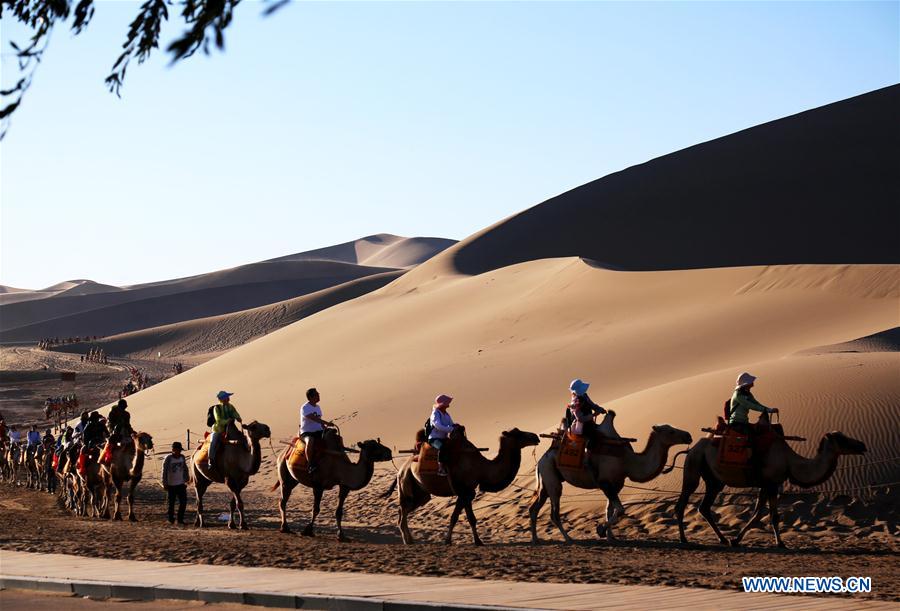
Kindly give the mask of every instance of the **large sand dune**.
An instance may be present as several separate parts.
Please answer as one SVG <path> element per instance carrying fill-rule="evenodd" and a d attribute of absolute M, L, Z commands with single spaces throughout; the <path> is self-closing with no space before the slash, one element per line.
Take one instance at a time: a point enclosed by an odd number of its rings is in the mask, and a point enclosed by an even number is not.
<path fill-rule="evenodd" d="M 456 397 L 452 412 L 478 443 L 494 446 L 502 428 L 542 430 L 554 427 L 562 416 L 569 380 L 580 376 L 593 383 L 591 396 L 617 410 L 619 431 L 644 441 L 652 423 L 665 422 L 694 432 L 713 422 L 741 370 L 758 372 L 758 399 L 781 408 L 785 429 L 811 440 L 797 448 L 810 453 L 823 433 L 836 428 L 869 444 L 869 456 L 848 461 L 883 460 L 882 466 L 845 469 L 828 486 L 859 486 L 897 481 L 900 420 L 900 381 L 897 352 L 833 353 L 815 348 L 856 340 L 899 326 L 900 258 L 896 246 L 898 175 L 890 165 L 900 147 L 896 118 L 899 88 L 894 87 L 760 126 L 617 173 L 553 199 L 482 232 L 441 253 L 380 290 L 319 312 L 134 396 L 134 422 L 165 440 L 181 438 L 186 428 L 202 429 L 205 411 L 219 389 L 230 390 L 244 418 L 267 422 L 277 438 L 294 434 L 305 388 L 318 386 L 327 418 L 339 417 L 347 440 L 378 436 L 400 447 L 411 445 L 413 433 L 429 413 L 431 398 L 443 391 Z"/>
<path fill-rule="evenodd" d="M 104 285 L 86 280 L 66 281 L 39 291 L 5 292 L 0 299 L 0 327 L 3 342 L 28 341 L 47 336 L 108 335 L 248 309 L 311 293 L 363 277 L 414 266 L 455 242 L 437 238 L 405 238 L 381 234 L 330 248 L 183 278 L 123 287 Z M 353 250 L 353 257 L 347 256 L 347 249 Z"/>
<path fill-rule="evenodd" d="M 127 355 L 134 358 L 154 358 L 160 355 L 167 358 L 183 358 L 190 356 L 189 360 L 207 360 L 219 353 L 239 346 L 334 305 L 360 296 L 384 286 L 404 273 L 401 269 L 371 275 L 306 295 L 242 311 L 191 320 L 114 335 L 92 342 L 91 345 L 103 348 L 107 354 L 118 356 Z M 74 345 L 59 347 L 61 351 L 83 352 L 83 346 Z"/>

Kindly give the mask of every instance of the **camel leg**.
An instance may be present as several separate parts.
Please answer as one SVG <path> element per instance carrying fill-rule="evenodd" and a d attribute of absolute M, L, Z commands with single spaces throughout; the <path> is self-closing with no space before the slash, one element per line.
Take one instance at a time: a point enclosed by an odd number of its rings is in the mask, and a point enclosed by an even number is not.
<path fill-rule="evenodd" d="M 236 499 L 237 509 L 239 521 L 239 526 L 240 530 L 249 530 L 249 527 L 244 510 L 244 506 L 241 494 L 241 490 L 236 490 L 234 493 L 234 498 Z"/>
<path fill-rule="evenodd" d="M 484 545 L 477 532 L 476 523 L 477 525 L 476 519 L 472 505 L 472 498 L 469 498 L 464 505 L 465 512 L 472 531 L 474 545 L 478 546 L 482 546 Z"/>
<path fill-rule="evenodd" d="M 777 489 L 768 490 L 768 502 L 770 514 L 770 519 L 776 542 L 778 548 L 786 548 L 786 544 L 782 541 L 779 528 L 780 522 L 780 518 L 777 505 L 778 505 L 778 493 Z"/>
<path fill-rule="evenodd" d="M 232 496 L 229 502 L 229 519 L 227 527 L 232 530 L 236 528 L 236 524 L 234 520 L 234 516 L 236 509 L 236 498 L 232 492 Z"/>
<path fill-rule="evenodd" d="M 551 505 L 551 523 L 555 525 L 562 535 L 566 543 L 573 543 L 573 539 L 568 534 L 563 525 L 560 512 L 560 505 L 561 489 L 559 494 L 555 495 L 551 493 L 549 497 Z"/>
<path fill-rule="evenodd" d="M 197 502 L 197 513 L 194 525 L 201 528 L 204 526 L 203 521 L 203 497 L 210 483 L 206 478 L 199 474 L 195 468 L 194 473 L 194 486 Z"/>
<path fill-rule="evenodd" d="M 114 482 L 114 484 L 116 491 L 114 499 L 114 506 L 113 521 L 122 521 L 121 506 L 124 482 Z"/>
<path fill-rule="evenodd" d="M 529 508 L 531 540 L 532 544 L 536 544 L 540 542 L 536 531 L 536 525 L 538 516 L 541 509 L 549 497 L 542 485 L 534 494 L 533 501 Z"/>
<path fill-rule="evenodd" d="M 134 494 L 139 480 L 132 478 L 129 484 L 129 489 L 127 497 L 128 509 L 128 518 L 130 522 L 136 522 L 137 520 L 134 510 L 133 506 L 134 502 Z"/>
<path fill-rule="evenodd" d="M 462 496 L 458 496 L 456 502 L 454 509 L 451 515 L 447 534 L 445 538 L 445 544 L 451 544 L 452 536 L 452 532 L 464 507 L 464 501 Z"/>
<path fill-rule="evenodd" d="M 731 545 L 735 547 L 739 546 L 741 541 L 747 532 L 754 527 L 758 526 L 766 510 L 766 495 L 764 491 L 760 490 L 755 510 L 751 519 L 741 530 L 737 536 L 731 540 Z"/>
<path fill-rule="evenodd" d="M 347 537 L 344 534 L 342 527 L 343 507 L 350 490 L 345 486 L 340 486 L 339 491 L 339 500 L 335 515 L 338 532 L 338 540 L 342 542 L 348 541 Z"/>
<path fill-rule="evenodd" d="M 281 485 L 281 496 L 279 502 L 279 507 L 281 518 L 280 532 L 285 533 L 290 533 L 292 532 L 287 523 L 287 515 L 286 510 L 288 501 L 293 490 L 297 483 L 292 477 L 282 478 Z"/>
<path fill-rule="evenodd" d="M 625 514 L 624 507 L 618 495 L 618 491 L 603 490 L 607 497 L 606 520 L 605 525 L 599 525 L 597 529 L 598 536 L 602 537 L 605 536 L 608 541 L 612 541 L 616 540 L 612 528 L 618 521 L 621 516 Z"/>
<path fill-rule="evenodd" d="M 690 497 L 696 490 L 699 485 L 700 479 L 700 466 L 691 453 L 688 453 L 683 469 L 683 473 L 682 490 L 673 510 L 678 523 L 680 543 L 687 544 L 688 542 L 685 532 L 684 516 L 686 508 L 690 501 Z"/>
<path fill-rule="evenodd" d="M 308 524 L 304 529 L 302 533 L 305 536 L 314 536 L 314 523 L 320 511 L 322 497 L 324 490 L 319 487 L 313 487 L 314 498 L 314 502 L 311 521 Z"/>
<path fill-rule="evenodd" d="M 722 545 L 729 545 L 729 541 L 723 535 L 716 521 L 716 517 L 712 511 L 712 505 L 718 495 L 724 487 L 722 483 L 711 478 L 704 479 L 706 491 L 698 509 L 701 514 L 714 531 Z"/>

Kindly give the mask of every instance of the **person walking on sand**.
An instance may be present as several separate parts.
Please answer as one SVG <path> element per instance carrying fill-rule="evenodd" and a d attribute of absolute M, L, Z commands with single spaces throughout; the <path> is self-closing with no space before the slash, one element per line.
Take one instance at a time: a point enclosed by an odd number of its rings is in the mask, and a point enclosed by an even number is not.
<path fill-rule="evenodd" d="M 319 404 L 321 398 L 317 389 L 313 387 L 306 391 L 307 402 L 301 408 L 301 414 L 300 435 L 305 445 L 305 455 L 307 460 L 308 470 L 310 474 L 314 473 L 318 467 L 318 458 L 319 450 L 318 446 L 321 442 L 325 426 L 334 426 L 333 422 L 324 420 L 322 410 Z"/>
<path fill-rule="evenodd" d="M 184 448 L 181 443 L 177 441 L 172 444 L 171 452 L 164 460 L 162 467 L 161 480 L 163 488 L 167 491 L 168 499 L 167 517 L 169 524 L 175 524 L 175 515 L 174 508 L 176 499 L 178 503 L 177 524 L 185 525 L 184 519 L 187 497 L 186 489 L 190 478 L 186 460 L 182 453 Z"/>
<path fill-rule="evenodd" d="M 223 390 L 217 394 L 218 404 L 213 407 L 213 412 L 214 422 L 212 429 L 209 452 L 209 464 L 211 469 L 215 469 L 215 461 L 221 440 L 229 424 L 233 421 L 242 422 L 241 416 L 231 402 L 230 397 L 235 393 L 230 393 Z"/>

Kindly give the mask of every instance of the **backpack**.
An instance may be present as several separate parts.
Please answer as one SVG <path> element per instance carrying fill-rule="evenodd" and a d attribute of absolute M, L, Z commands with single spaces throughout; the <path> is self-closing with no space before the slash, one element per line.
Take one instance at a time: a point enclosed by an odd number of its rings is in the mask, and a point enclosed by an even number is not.
<path fill-rule="evenodd" d="M 730 399 L 724 402 L 724 418 L 726 423 L 728 422 L 730 418 L 731 409 L 730 405 L 731 401 Z"/>
<path fill-rule="evenodd" d="M 215 405 L 208 407 L 207 419 L 206 423 L 208 427 L 214 426 L 215 422 L 214 410 L 216 406 Z"/>
<path fill-rule="evenodd" d="M 430 416 L 425 422 L 424 426 L 425 436 L 426 440 L 430 439 L 433 428 Z"/>

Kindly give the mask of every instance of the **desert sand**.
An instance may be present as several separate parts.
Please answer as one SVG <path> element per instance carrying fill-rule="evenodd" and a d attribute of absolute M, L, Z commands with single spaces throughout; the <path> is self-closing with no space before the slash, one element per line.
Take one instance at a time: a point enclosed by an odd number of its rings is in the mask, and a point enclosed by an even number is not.
<path fill-rule="evenodd" d="M 785 497 L 785 537 L 790 544 L 846 549 L 848 539 L 863 549 L 896 551 L 898 482 L 900 477 L 900 363 L 896 330 L 900 323 L 900 258 L 895 235 L 900 222 L 900 176 L 894 168 L 900 135 L 895 119 L 900 87 L 891 87 L 704 143 L 600 179 L 510 217 L 438 253 L 378 289 L 315 311 L 129 398 L 134 426 L 153 433 L 158 448 L 204 428 L 206 411 L 220 389 L 230 391 L 244 421 L 258 420 L 272 427 L 274 449 L 295 434 L 306 388 L 319 388 L 325 417 L 338 421 L 347 443 L 376 437 L 397 449 L 409 448 L 437 393 L 455 396 L 450 412 L 476 444 L 496 450 L 500 431 L 514 427 L 536 432 L 554 430 L 562 416 L 572 377 L 589 381 L 593 400 L 617 412 L 616 428 L 643 448 L 652 424 L 667 423 L 700 437 L 700 428 L 713 424 L 739 373 L 749 371 L 760 377 L 754 391 L 761 403 L 780 408 L 785 431 L 808 439 L 793 446 L 811 456 L 825 432 L 837 430 L 867 443 L 868 454 L 844 459 L 834 477 L 808 495 Z M 524 459 L 515 485 L 498 494 L 479 497 L 475 509 L 493 542 L 524 543 L 535 460 L 549 446 L 546 442 Z M 632 515 L 623 532 L 630 540 L 676 541 L 671 508 L 679 470 L 641 486 L 628 486 L 623 497 Z M 223 335 L 203 347 L 231 346 L 254 315 L 240 314 L 169 326 L 149 337 L 131 333 L 113 341 L 134 342 L 133 350 L 152 350 L 153 341 L 186 351 L 200 335 Z M 350 500 L 364 537 L 376 542 L 394 521 L 395 505 L 377 499 L 394 473 L 387 464 L 369 489 Z M 600 493 L 565 490 L 562 508 L 576 535 L 590 538 L 603 504 Z M 404 241 L 389 241 L 376 255 L 363 243 L 330 254 L 343 265 L 375 264 L 406 267 L 391 247 Z M 250 489 L 265 516 L 274 514 L 274 500 L 266 491 L 276 478 L 270 449 Z M 723 524 L 731 530 L 749 517 L 750 502 L 738 493 L 720 509 Z M 448 504 L 435 501 L 412 527 L 421 528 L 428 515 L 447 516 Z M 712 540 L 693 512 L 690 529 L 702 543 Z M 255 562 L 256 554 L 240 551 L 225 561 Z M 539 523 L 543 535 L 552 537 L 545 513 Z M 691 555 L 667 558 L 688 565 L 697 559 Z M 259 308 L 260 317 L 273 316 L 272 308 Z M 281 264 L 304 263 L 290 255 Z"/>

